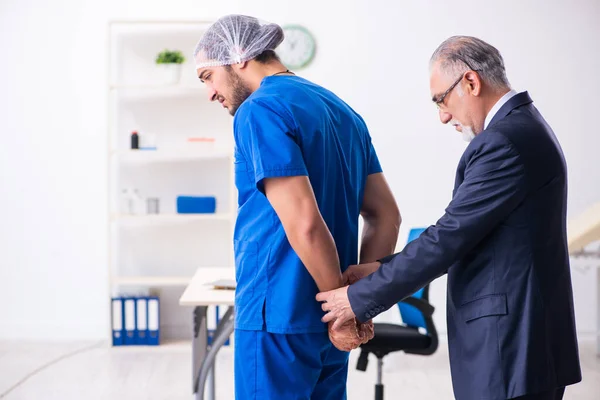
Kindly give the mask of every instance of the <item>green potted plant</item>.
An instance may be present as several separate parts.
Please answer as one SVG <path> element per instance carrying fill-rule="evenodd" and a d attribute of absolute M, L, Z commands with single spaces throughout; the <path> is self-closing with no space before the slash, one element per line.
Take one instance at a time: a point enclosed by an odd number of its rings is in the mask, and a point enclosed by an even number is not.
<path fill-rule="evenodd" d="M 158 54 L 156 58 L 156 62 L 157 66 L 163 70 L 164 75 L 166 83 L 172 84 L 176 84 L 179 82 L 181 74 L 181 64 L 185 61 L 185 57 L 183 55 L 181 51 L 175 50 L 169 50 L 165 49 Z"/>

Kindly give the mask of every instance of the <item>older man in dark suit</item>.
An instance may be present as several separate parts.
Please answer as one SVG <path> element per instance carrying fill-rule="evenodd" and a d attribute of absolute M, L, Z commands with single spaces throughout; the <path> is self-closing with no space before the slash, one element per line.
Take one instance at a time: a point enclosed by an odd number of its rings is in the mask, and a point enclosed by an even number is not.
<path fill-rule="evenodd" d="M 451 124 L 470 142 L 458 164 L 453 197 L 443 216 L 400 253 L 388 256 L 375 263 L 351 266 L 345 274 L 348 282 L 359 280 L 351 286 L 319 294 L 316 299 L 323 302 L 324 322 L 336 320 L 336 326 L 353 317 L 361 321 L 369 320 L 441 275 L 448 272 L 447 309 L 449 351 L 454 393 L 458 400 L 561 399 L 566 386 L 581 381 L 566 233 L 567 171 L 561 148 L 552 130 L 534 106 L 528 92 L 517 93 L 512 90 L 506 76 L 503 60 L 497 49 L 477 38 L 463 36 L 450 38 L 440 45 L 431 58 L 430 90 L 442 123 Z"/>

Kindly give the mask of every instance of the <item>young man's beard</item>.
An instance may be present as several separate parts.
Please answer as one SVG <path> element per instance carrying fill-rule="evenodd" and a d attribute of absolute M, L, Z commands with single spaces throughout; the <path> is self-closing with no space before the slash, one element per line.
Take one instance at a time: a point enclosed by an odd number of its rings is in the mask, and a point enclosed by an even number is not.
<path fill-rule="evenodd" d="M 230 105 L 229 112 L 233 117 L 240 106 L 252 93 L 252 92 L 237 74 L 233 70 L 231 67 L 227 69 L 229 82 L 231 90 L 231 95 L 229 101 Z"/>

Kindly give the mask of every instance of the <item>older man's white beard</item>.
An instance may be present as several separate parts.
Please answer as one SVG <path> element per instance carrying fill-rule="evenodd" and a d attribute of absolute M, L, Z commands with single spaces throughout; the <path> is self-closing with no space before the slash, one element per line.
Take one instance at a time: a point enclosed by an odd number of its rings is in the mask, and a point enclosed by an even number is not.
<path fill-rule="evenodd" d="M 467 142 L 471 142 L 475 137 L 475 135 L 471 127 L 466 126 L 462 126 L 462 132 L 461 132 L 463 140 L 464 140 Z"/>
<path fill-rule="evenodd" d="M 453 120 L 449 123 L 453 126 L 460 126 L 461 128 L 461 134 L 464 141 L 468 142 L 472 141 L 475 137 L 475 135 L 472 128 L 468 126 L 465 126 L 458 122 L 458 121 Z"/>

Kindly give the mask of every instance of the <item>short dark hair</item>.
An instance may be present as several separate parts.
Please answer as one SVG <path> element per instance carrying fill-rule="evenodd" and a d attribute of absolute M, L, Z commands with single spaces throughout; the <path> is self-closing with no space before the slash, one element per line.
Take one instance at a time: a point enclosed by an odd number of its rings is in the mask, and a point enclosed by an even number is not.
<path fill-rule="evenodd" d="M 280 61 L 279 57 L 274 50 L 265 50 L 255 58 L 256 61 L 262 64 L 266 64 L 275 61 Z"/>

